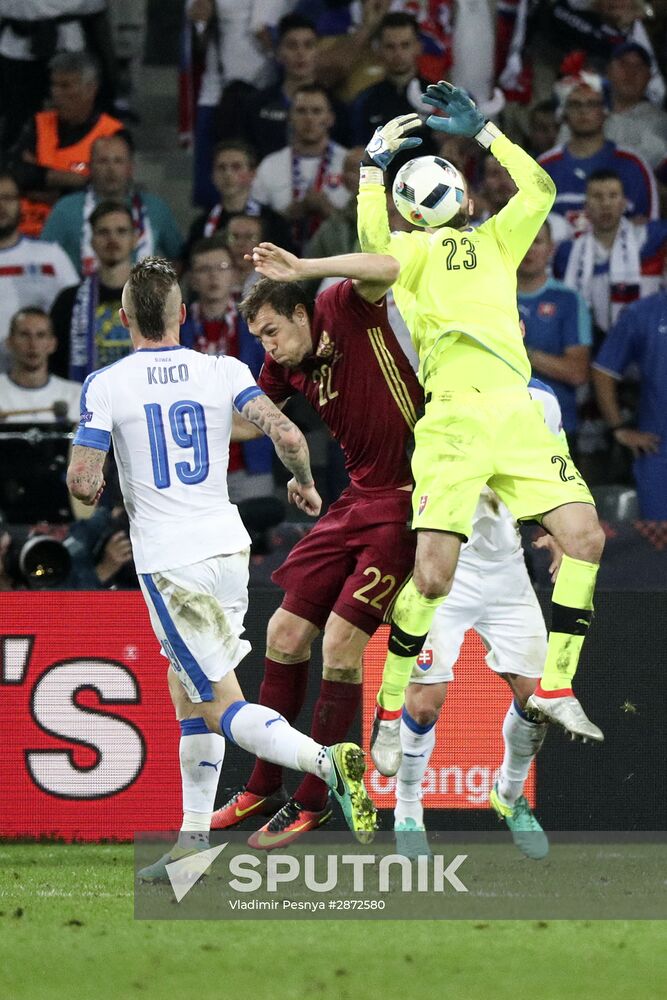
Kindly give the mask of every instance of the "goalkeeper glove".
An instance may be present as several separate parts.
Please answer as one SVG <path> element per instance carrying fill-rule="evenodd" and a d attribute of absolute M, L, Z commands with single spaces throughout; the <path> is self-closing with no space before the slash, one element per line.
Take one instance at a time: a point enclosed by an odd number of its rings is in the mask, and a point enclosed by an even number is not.
<path fill-rule="evenodd" d="M 376 129 L 375 133 L 366 147 L 366 154 L 380 169 L 385 170 L 399 150 L 413 148 L 421 144 L 422 140 L 416 136 L 411 136 L 410 133 L 422 127 L 422 122 L 417 114 L 413 113 L 396 117 L 380 128 Z"/>
<path fill-rule="evenodd" d="M 444 80 L 428 86 L 426 92 L 422 97 L 422 102 L 430 105 L 447 114 L 448 118 L 432 115 L 427 119 L 426 124 L 433 129 L 451 135 L 458 135 L 472 138 L 482 130 L 486 123 L 486 119 L 466 92 L 460 88 L 455 87 Z"/>

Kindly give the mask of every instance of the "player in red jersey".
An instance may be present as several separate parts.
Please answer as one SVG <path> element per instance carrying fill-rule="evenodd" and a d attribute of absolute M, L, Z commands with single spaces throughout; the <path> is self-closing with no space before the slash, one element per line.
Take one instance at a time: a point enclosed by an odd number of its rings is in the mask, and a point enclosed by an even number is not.
<path fill-rule="evenodd" d="M 362 654 L 369 639 L 384 618 L 413 565 L 414 541 L 409 528 L 412 483 L 410 460 L 413 428 L 423 403 L 420 386 L 388 323 L 384 296 L 396 274 L 392 257 L 359 254 L 303 261 L 270 244 L 261 244 L 253 253 L 256 269 L 264 275 L 240 306 L 251 332 L 260 339 L 267 353 L 258 384 L 279 407 L 298 391 L 305 395 L 343 449 L 350 485 L 272 576 L 285 593 L 282 604 L 269 621 L 264 675 L 259 701 L 294 721 L 304 703 L 311 644 L 323 629 L 323 680 L 313 719 L 312 735 L 328 745 L 342 738 L 354 720 L 361 700 Z M 248 840 L 252 847 L 267 848 L 285 844 L 329 819 L 325 783 L 306 779 L 285 803 L 281 768 L 258 759 L 249 781 L 213 816 L 212 829 L 229 828 L 251 815 L 276 815 Z M 322 292 L 313 303 L 296 280 L 334 276 L 354 276 Z"/>

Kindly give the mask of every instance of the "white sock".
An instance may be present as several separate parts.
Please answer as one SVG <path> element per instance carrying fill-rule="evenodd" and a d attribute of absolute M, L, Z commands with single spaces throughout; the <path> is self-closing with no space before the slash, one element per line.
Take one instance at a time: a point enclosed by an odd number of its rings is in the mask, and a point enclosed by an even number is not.
<path fill-rule="evenodd" d="M 223 737 L 209 731 L 202 718 L 184 720 L 180 723 L 181 733 L 179 748 L 179 755 L 182 785 L 183 817 L 181 834 L 193 833 L 193 837 L 179 836 L 179 842 L 183 847 L 187 841 L 207 839 L 211 821 L 217 787 L 225 751 L 225 741 Z M 204 835 L 197 837 L 195 833 Z"/>
<path fill-rule="evenodd" d="M 300 771 L 314 774 L 326 781 L 332 769 L 324 747 L 308 736 L 293 728 L 282 715 L 275 710 L 258 704 L 239 701 L 232 704 L 221 717 L 220 724 L 225 736 L 247 751 L 267 761 Z"/>
<path fill-rule="evenodd" d="M 531 764 L 542 745 L 548 728 L 546 723 L 537 723 L 530 721 L 516 703 L 512 701 L 505 717 L 502 729 L 505 751 L 498 782 L 498 791 L 501 801 L 512 806 L 522 794 L 525 781 Z"/>
<path fill-rule="evenodd" d="M 403 759 L 397 775 L 396 802 L 394 813 L 395 824 L 411 818 L 419 825 L 423 825 L 422 784 L 436 740 L 435 723 L 427 727 L 417 725 L 404 707 L 400 729 L 401 746 L 403 751 Z"/>

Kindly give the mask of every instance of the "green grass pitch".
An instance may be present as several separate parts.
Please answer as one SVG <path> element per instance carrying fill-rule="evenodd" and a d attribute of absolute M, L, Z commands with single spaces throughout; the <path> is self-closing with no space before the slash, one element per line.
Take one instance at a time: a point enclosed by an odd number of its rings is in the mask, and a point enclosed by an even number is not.
<path fill-rule="evenodd" d="M 634 1000 L 658 995 L 667 979 L 666 924 L 656 921 L 298 921 L 217 922 L 199 921 L 134 921 L 132 846 L 0 845 L 0 996 L 5 1000 L 167 1000 L 232 1000 L 393 1000 L 443 996 L 456 1000 L 533 1000 Z"/>

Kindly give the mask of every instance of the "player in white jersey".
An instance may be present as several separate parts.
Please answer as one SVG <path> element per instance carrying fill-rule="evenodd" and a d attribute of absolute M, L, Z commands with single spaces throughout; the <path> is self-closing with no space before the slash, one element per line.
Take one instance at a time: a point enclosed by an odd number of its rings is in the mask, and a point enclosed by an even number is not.
<path fill-rule="evenodd" d="M 121 321 L 130 333 L 135 353 L 88 376 L 81 391 L 81 419 L 67 476 L 69 491 L 83 503 L 94 504 L 103 492 L 103 463 L 112 441 L 128 517 L 135 564 L 153 628 L 169 661 L 169 689 L 181 727 L 180 758 L 183 787 L 183 824 L 177 845 L 161 859 L 138 873 L 145 882 L 164 879 L 169 861 L 207 847 L 210 822 L 226 738 L 261 758 L 317 775 L 327 782 L 360 839 L 369 837 L 376 826 L 375 811 L 363 785 L 364 755 L 354 744 L 345 743 L 326 748 L 291 727 L 278 712 L 244 701 L 234 670 L 251 646 L 241 638 L 247 602 L 249 539 L 236 507 L 229 503 L 226 480 L 233 409 L 271 436 L 278 456 L 293 476 L 288 490 L 299 508 L 314 516 L 322 504 L 312 480 L 307 445 L 300 431 L 259 389 L 246 365 L 233 358 L 204 355 L 179 346 L 179 331 L 186 313 L 174 270 L 166 261 L 148 257 L 134 267 L 122 295 Z"/>
<path fill-rule="evenodd" d="M 411 856 L 428 852 L 422 808 L 422 784 L 435 743 L 435 727 L 466 632 L 474 627 L 487 648 L 487 665 L 508 682 L 514 695 L 503 723 L 504 756 L 499 777 L 490 794 L 490 804 L 511 829 L 515 843 L 526 856 L 537 859 L 548 854 L 548 840 L 524 796 L 523 787 L 531 764 L 546 736 L 547 723 L 531 721 L 523 710 L 527 699 L 533 692 L 542 673 L 547 650 L 547 635 L 543 616 L 527 572 L 517 525 L 506 506 L 486 487 L 475 511 L 471 536 L 461 551 L 450 595 L 437 611 L 423 649 L 413 669 L 401 721 L 402 762 L 397 777 L 394 825 L 400 852 Z M 551 389 L 534 378 L 528 383 L 531 396 L 543 407 L 546 424 L 555 435 L 561 435 L 561 417 L 559 404 Z M 549 548 L 556 563 L 559 553 L 554 541 L 547 536 L 539 541 L 541 547 Z"/>

